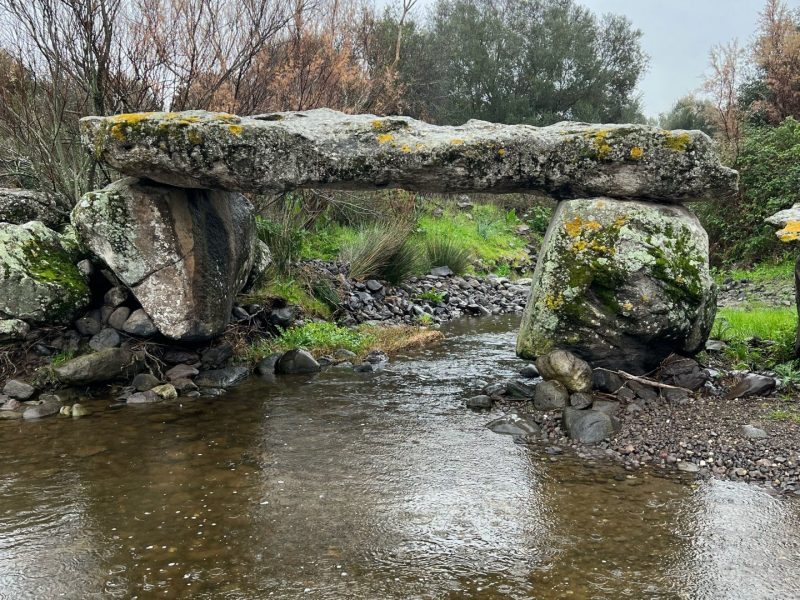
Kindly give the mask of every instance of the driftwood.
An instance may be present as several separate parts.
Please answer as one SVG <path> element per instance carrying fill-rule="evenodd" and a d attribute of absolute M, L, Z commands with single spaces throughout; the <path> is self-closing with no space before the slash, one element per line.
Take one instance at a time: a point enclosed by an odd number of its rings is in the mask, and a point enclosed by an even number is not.
<path fill-rule="evenodd" d="M 616 371 L 612 371 L 608 369 L 601 369 L 610 372 L 614 372 L 622 378 L 626 380 L 626 383 L 621 386 L 614 392 L 615 394 L 621 389 L 627 385 L 627 381 L 633 381 L 649 386 L 662 389 L 671 389 L 684 391 L 692 394 L 693 392 L 686 388 L 671 385 L 663 383 L 644 377 L 636 376 L 621 370 Z"/>

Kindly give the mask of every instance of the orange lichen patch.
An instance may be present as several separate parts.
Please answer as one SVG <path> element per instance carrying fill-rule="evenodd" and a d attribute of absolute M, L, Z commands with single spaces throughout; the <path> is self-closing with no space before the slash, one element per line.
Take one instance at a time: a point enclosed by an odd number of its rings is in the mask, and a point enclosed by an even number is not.
<path fill-rule="evenodd" d="M 602 229 L 602 225 L 599 222 L 595 221 L 586 221 L 584 224 L 584 228 L 589 230 L 596 231 Z"/>
<path fill-rule="evenodd" d="M 455 138 L 451 140 L 451 143 L 454 145 L 462 145 L 464 144 L 464 140 L 460 138 Z"/>
<path fill-rule="evenodd" d="M 239 125 L 229 125 L 227 129 L 231 132 L 230 133 L 237 136 L 242 134 L 244 130 L 243 126 Z"/>
<path fill-rule="evenodd" d="M 644 153 L 644 150 L 640 147 L 636 146 L 631 149 L 630 154 L 631 158 L 635 160 L 641 159 Z"/>
<path fill-rule="evenodd" d="M 508 153 L 507 152 L 505 148 L 499 148 L 497 152 L 499 156 L 503 157 L 504 156 Z"/>
<path fill-rule="evenodd" d="M 581 234 L 583 222 L 580 216 L 576 216 L 571 220 L 566 222 L 564 225 L 566 233 L 571 237 L 576 237 Z"/>
<path fill-rule="evenodd" d="M 376 140 L 381 144 L 388 143 L 386 142 L 391 142 L 394 138 L 393 134 L 388 133 L 384 133 L 376 136 Z"/>
<path fill-rule="evenodd" d="M 788 221 L 783 229 L 779 230 L 776 234 L 782 242 L 790 242 L 800 240 L 800 221 Z"/>

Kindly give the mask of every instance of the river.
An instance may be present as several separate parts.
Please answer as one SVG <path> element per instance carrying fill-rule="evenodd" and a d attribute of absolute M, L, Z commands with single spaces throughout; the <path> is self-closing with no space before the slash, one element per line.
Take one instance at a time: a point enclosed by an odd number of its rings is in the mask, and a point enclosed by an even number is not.
<path fill-rule="evenodd" d="M 368 375 L 333 369 L 315 377 L 249 382 L 218 399 L 107 409 L 108 401 L 90 403 L 97 412 L 84 419 L 52 418 L 36 422 L 0 421 L 0 595 L 1 599 L 98 598 L 528 599 L 709 598 L 753 599 L 800 598 L 800 502 L 776 497 L 747 484 L 659 477 L 564 455 L 554 456 L 485 429 L 490 416 L 464 410 L 463 393 L 476 378 L 495 379 L 513 375 L 522 364 L 513 355 L 516 317 L 459 320 L 445 328 L 446 342 L 395 358 L 383 372 Z"/>

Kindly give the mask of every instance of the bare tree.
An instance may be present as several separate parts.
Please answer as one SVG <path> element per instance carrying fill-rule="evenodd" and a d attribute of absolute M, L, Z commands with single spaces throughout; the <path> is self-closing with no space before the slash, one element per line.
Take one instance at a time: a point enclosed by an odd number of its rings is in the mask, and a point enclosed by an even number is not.
<path fill-rule="evenodd" d="M 736 40 L 727 44 L 714 46 L 710 52 L 709 72 L 707 73 L 703 88 L 710 98 L 714 106 L 714 116 L 724 149 L 733 155 L 734 160 L 738 156 L 741 137 L 741 128 L 743 117 L 743 112 L 738 100 L 738 92 L 742 79 L 744 53 Z"/>

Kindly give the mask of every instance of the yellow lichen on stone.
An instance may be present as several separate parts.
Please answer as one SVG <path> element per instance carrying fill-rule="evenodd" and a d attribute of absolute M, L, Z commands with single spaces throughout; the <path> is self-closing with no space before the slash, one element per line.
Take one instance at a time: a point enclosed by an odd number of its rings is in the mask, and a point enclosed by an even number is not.
<path fill-rule="evenodd" d="M 620 215 L 615 219 L 614 224 L 613 224 L 615 228 L 620 228 L 624 226 L 628 221 L 628 216 L 626 215 Z"/>
<path fill-rule="evenodd" d="M 674 135 L 669 131 L 664 131 L 665 140 L 664 141 L 664 146 L 674 151 L 685 152 L 691 140 L 689 133 L 683 133 L 678 135 Z"/>
<path fill-rule="evenodd" d="M 637 160 L 641 159 L 644 153 L 644 151 L 641 147 L 635 146 L 630 150 L 630 155 L 632 159 Z"/>
<path fill-rule="evenodd" d="M 419 150 L 423 150 L 426 147 L 425 144 L 419 143 L 416 144 L 416 148 L 419 152 Z"/>
<path fill-rule="evenodd" d="M 622 304 L 622 308 L 626 311 L 629 311 L 633 309 L 633 304 L 629 302 L 626 302 Z"/>
<path fill-rule="evenodd" d="M 409 153 L 412 151 L 411 147 L 407 144 L 403 144 L 400 148 L 403 153 Z"/>
<path fill-rule="evenodd" d="M 462 145 L 464 144 L 464 140 L 460 138 L 455 138 L 451 140 L 451 143 L 454 145 Z"/>
<path fill-rule="evenodd" d="M 581 234 L 583 224 L 582 220 L 580 216 L 576 215 L 572 220 L 565 222 L 564 227 L 566 232 L 570 237 L 574 238 Z"/>
<path fill-rule="evenodd" d="M 584 240 L 578 240 L 573 243 L 573 250 L 577 252 L 580 252 L 584 250 L 588 247 L 588 243 Z"/>
<path fill-rule="evenodd" d="M 587 221 L 584 223 L 584 227 L 589 230 L 596 231 L 602 229 L 602 225 L 599 222 L 595 221 Z"/>
<path fill-rule="evenodd" d="M 377 119 L 375 120 L 373 120 L 371 124 L 374 129 L 379 129 L 383 126 L 383 122 L 381 120 Z"/>
<path fill-rule="evenodd" d="M 109 117 L 109 120 L 112 124 L 110 131 L 111 136 L 120 141 L 126 140 L 126 131 L 130 131 L 134 127 L 155 113 L 149 112 L 141 112 L 139 113 L 126 113 Z"/>
<path fill-rule="evenodd" d="M 607 130 L 599 130 L 593 133 L 589 132 L 586 136 L 592 136 L 597 158 L 602 159 L 606 158 L 610 154 L 612 147 L 607 143 L 607 138 L 610 132 Z"/>
<path fill-rule="evenodd" d="M 503 157 L 504 156 L 505 156 L 507 152 L 505 148 L 499 148 L 497 152 L 499 156 Z"/>
<path fill-rule="evenodd" d="M 196 145 L 200 145 L 204 143 L 204 138 L 202 134 L 196 130 L 192 129 L 187 132 L 187 138 L 191 144 Z"/>
<path fill-rule="evenodd" d="M 777 235 L 782 242 L 792 242 L 800 239 L 800 221 L 793 220 L 787 222 L 785 227 L 777 232 Z"/>
<path fill-rule="evenodd" d="M 546 294 L 545 299 L 545 303 L 546 307 L 550 310 L 556 310 L 562 306 L 563 306 L 565 301 L 562 293 L 558 292 L 560 293 L 553 295 L 555 294 L 550 293 Z"/>
<path fill-rule="evenodd" d="M 392 134 L 388 133 L 384 133 L 376 136 L 377 141 L 381 144 L 383 144 L 391 141 L 395 138 Z"/>
<path fill-rule="evenodd" d="M 228 129 L 232 134 L 237 136 L 242 134 L 244 130 L 243 126 L 239 125 L 230 125 L 229 124 Z"/>

